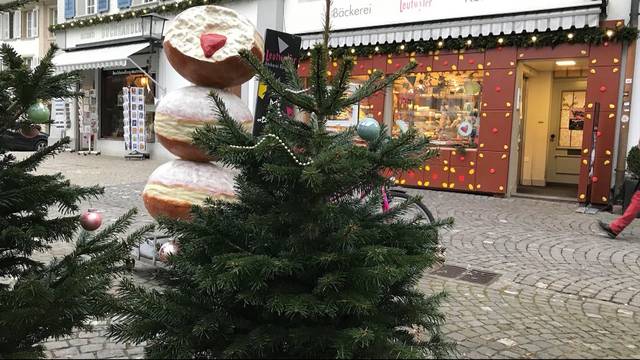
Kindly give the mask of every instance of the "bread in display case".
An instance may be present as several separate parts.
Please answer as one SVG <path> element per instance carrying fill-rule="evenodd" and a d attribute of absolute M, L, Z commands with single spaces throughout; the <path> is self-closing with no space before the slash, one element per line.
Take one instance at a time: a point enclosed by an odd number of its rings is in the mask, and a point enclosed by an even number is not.
<path fill-rule="evenodd" d="M 432 144 L 442 146 L 456 145 L 475 146 L 480 124 L 479 114 L 480 110 L 482 87 L 482 71 L 464 71 L 462 72 L 438 72 L 409 74 L 395 81 L 393 85 L 393 120 L 392 133 L 395 137 L 402 131 L 413 128 L 431 139 Z"/>

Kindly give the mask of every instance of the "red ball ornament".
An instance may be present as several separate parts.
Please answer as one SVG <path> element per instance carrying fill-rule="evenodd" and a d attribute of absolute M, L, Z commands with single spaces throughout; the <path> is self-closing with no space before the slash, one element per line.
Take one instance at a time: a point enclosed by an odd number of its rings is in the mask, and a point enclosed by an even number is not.
<path fill-rule="evenodd" d="M 493 174 L 497 171 L 493 168 L 491 168 L 489 171 L 490 174 Z"/>
<path fill-rule="evenodd" d="M 601 131 L 597 131 L 596 135 L 597 137 L 601 137 L 602 136 L 602 132 Z"/>
<path fill-rule="evenodd" d="M 495 135 L 495 133 L 498 133 L 498 129 L 494 127 L 493 129 L 492 127 L 492 131 Z"/>
<path fill-rule="evenodd" d="M 601 86 L 599 90 L 601 91 L 599 92 L 606 92 L 607 88 L 607 87 L 603 85 L 604 86 Z"/>
<path fill-rule="evenodd" d="M 168 242 L 163 244 L 160 248 L 158 253 L 160 261 L 165 262 L 167 261 L 170 255 L 174 255 L 178 253 L 180 249 L 179 245 L 174 241 L 170 241 Z"/>
<path fill-rule="evenodd" d="M 594 183 L 598 182 L 598 178 L 597 176 L 593 176 L 592 178 L 592 182 Z"/>
<path fill-rule="evenodd" d="M 460 156 L 459 159 L 460 161 L 464 161 L 465 159 L 465 157 L 464 156 Z"/>
<path fill-rule="evenodd" d="M 501 87 L 500 86 L 496 86 L 495 89 L 496 92 L 501 92 Z"/>
<path fill-rule="evenodd" d="M 83 228 L 88 231 L 93 231 L 97 229 L 101 226 L 102 220 L 102 214 L 98 213 L 96 209 L 89 209 L 83 213 L 80 217 L 80 223 Z"/>
<path fill-rule="evenodd" d="M 458 179 L 460 182 L 464 182 L 465 181 L 465 177 L 464 175 L 460 175 L 458 178 Z"/>
<path fill-rule="evenodd" d="M 470 64 L 474 64 L 475 63 L 475 59 L 469 59 L 468 62 Z"/>

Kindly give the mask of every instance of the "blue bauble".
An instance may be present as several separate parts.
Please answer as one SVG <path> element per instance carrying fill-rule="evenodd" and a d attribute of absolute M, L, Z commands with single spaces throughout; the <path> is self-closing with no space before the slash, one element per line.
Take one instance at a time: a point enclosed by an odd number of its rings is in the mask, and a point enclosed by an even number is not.
<path fill-rule="evenodd" d="M 42 102 L 38 101 L 38 102 L 32 105 L 27 109 L 26 113 L 28 120 L 35 124 L 41 124 L 48 123 L 50 119 L 50 112 L 48 107 Z"/>
<path fill-rule="evenodd" d="M 381 129 L 380 125 L 376 119 L 370 118 L 365 118 L 358 124 L 357 128 L 357 132 L 359 136 L 363 139 L 367 141 L 373 141 L 379 137 Z"/>

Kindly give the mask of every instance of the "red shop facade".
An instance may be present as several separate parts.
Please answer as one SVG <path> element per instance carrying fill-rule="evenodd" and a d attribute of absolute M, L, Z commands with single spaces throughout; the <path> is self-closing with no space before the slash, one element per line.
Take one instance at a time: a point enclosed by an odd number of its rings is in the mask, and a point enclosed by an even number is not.
<path fill-rule="evenodd" d="M 546 33 L 532 31 L 476 37 L 472 36 L 422 39 L 419 46 L 407 40 L 393 43 L 376 41 L 364 43 L 362 37 L 333 47 L 334 60 L 328 66 L 328 74 L 338 70 L 340 55 L 354 56 L 355 62 L 352 77 L 352 88 L 356 87 L 375 71 L 392 74 L 410 62 L 418 63 L 413 72 L 399 79 L 391 86 L 338 115 L 327 124 L 337 130 L 343 127 L 352 126 L 365 117 L 371 117 L 387 125 L 392 136 L 410 127 L 427 135 L 440 154 L 418 168 L 404 173 L 396 180 L 399 185 L 420 188 L 499 195 L 503 196 L 542 188 L 542 193 L 558 191 L 579 201 L 600 204 L 609 204 L 612 184 L 615 143 L 622 92 L 623 42 L 615 35 L 624 28 L 621 21 L 603 21 L 599 14 L 597 26 L 568 30 L 545 28 Z M 554 44 L 547 46 L 517 46 L 527 39 L 531 42 L 548 40 L 554 35 Z M 309 62 L 304 60 L 299 67 L 299 74 L 304 77 L 309 75 Z M 599 41 L 583 41 L 588 34 L 603 33 Z M 314 35 L 306 35 L 304 45 L 311 46 Z M 476 48 L 472 44 L 483 40 L 489 46 Z M 458 41 L 457 49 L 447 49 L 452 41 Z"/>

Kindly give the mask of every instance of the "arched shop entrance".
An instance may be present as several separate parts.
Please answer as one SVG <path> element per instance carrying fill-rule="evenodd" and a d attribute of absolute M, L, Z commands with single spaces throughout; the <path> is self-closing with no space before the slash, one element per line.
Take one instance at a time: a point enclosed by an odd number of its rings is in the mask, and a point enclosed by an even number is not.
<path fill-rule="evenodd" d="M 365 115 L 387 124 L 393 134 L 405 127 L 415 127 L 431 138 L 440 155 L 416 169 L 407 172 L 397 181 L 400 185 L 420 188 L 502 195 L 530 192 L 571 198 L 596 204 L 605 204 L 609 202 L 620 83 L 622 45 L 618 42 L 605 42 L 600 44 L 566 43 L 553 47 L 497 47 L 485 50 L 475 49 L 457 51 L 437 50 L 422 54 L 414 53 L 358 56 L 354 70 L 354 87 L 365 76 L 376 70 L 391 74 L 412 60 L 419 63 L 414 72 L 398 80 L 389 88 L 364 101 L 358 109 L 331 123 L 333 127 L 353 125 Z M 309 75 L 309 62 L 302 62 L 298 71 L 303 77 Z M 328 73 L 337 71 L 338 61 L 328 64 Z"/>

